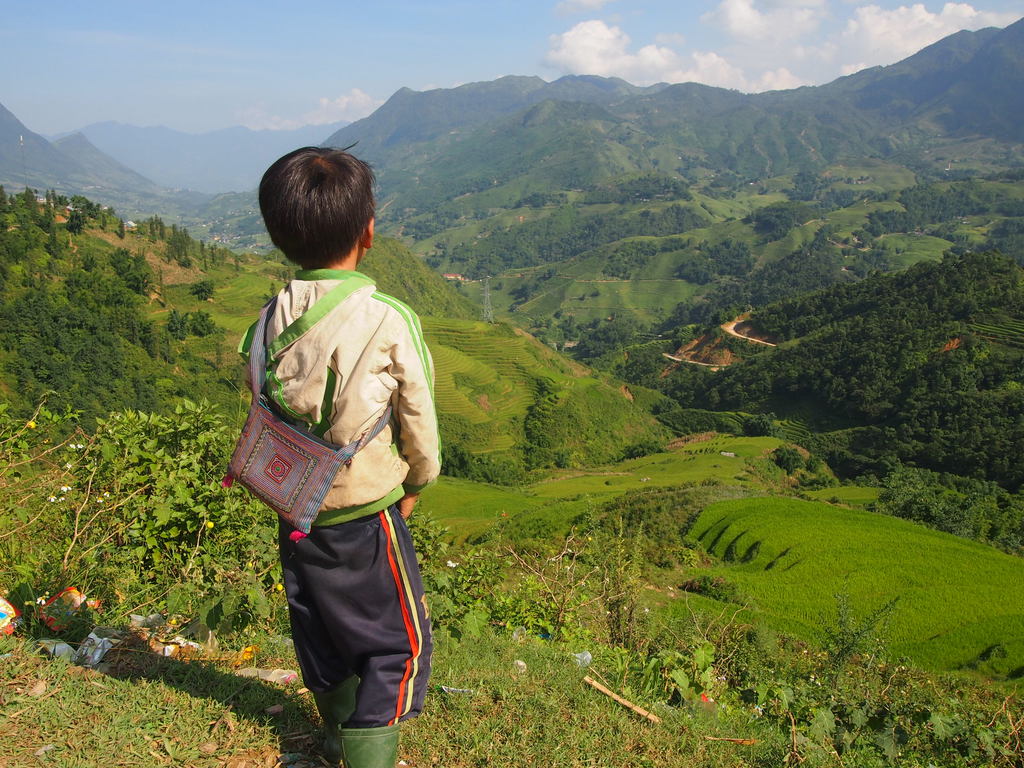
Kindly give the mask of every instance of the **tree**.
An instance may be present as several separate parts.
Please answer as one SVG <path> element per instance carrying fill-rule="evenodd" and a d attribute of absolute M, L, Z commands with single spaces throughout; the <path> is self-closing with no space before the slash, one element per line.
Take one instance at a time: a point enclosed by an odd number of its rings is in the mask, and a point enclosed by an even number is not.
<path fill-rule="evenodd" d="M 217 328 L 210 314 L 204 311 L 199 311 L 186 314 L 186 323 L 188 332 L 196 336 L 203 337 L 210 335 L 216 332 Z"/>
<path fill-rule="evenodd" d="M 798 470 L 804 468 L 805 463 L 800 453 L 792 447 L 788 446 L 781 446 L 771 453 L 774 462 L 788 474 L 792 474 Z"/>
<path fill-rule="evenodd" d="M 187 316 L 183 316 L 177 309 L 172 309 L 167 321 L 167 332 L 173 338 L 180 341 L 185 339 L 188 333 L 188 325 Z"/>
<path fill-rule="evenodd" d="M 86 217 L 80 209 L 76 208 L 71 212 L 66 225 L 68 232 L 75 234 L 80 234 L 84 229 L 86 221 Z"/>
<path fill-rule="evenodd" d="M 214 292 L 214 285 L 212 280 L 208 279 L 204 279 L 190 286 L 189 292 L 200 301 L 207 301 L 213 298 Z"/>

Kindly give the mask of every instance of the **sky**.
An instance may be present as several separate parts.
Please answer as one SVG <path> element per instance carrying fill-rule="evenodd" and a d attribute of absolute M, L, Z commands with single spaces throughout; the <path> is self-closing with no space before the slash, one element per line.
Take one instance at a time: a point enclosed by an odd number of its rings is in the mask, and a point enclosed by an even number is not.
<path fill-rule="evenodd" d="M 194 133 L 241 125 L 256 129 L 279 129 L 357 119 L 369 114 L 402 86 L 420 91 L 494 79 L 504 75 L 537 75 L 549 81 L 566 74 L 617 76 L 638 85 L 692 81 L 751 92 L 825 83 L 868 66 L 891 64 L 958 30 L 1006 26 L 1024 16 L 1024 0 L 977 0 L 973 2 L 917 2 L 842 0 L 424 0 L 306 0 L 301 4 L 262 0 L 178 0 L 174 3 L 54 0 L 46 5 L 18 1 L 5 8 L 0 38 L 6 64 L 0 70 L 0 101 L 31 130 L 49 135 L 108 120 L 142 126 L 159 125 Z"/>

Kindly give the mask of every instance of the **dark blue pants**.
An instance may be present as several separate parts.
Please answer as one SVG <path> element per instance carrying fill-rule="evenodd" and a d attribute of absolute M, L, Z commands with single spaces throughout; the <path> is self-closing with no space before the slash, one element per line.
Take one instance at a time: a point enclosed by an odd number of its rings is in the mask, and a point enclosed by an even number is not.
<path fill-rule="evenodd" d="M 306 687 L 316 693 L 328 693 L 354 674 L 360 678 L 355 712 L 345 725 L 357 728 L 383 727 L 417 715 L 422 709 L 429 674 L 432 645 L 430 623 L 414 549 L 408 529 L 394 506 L 373 515 L 332 526 L 313 527 L 309 535 L 294 542 L 288 538 L 293 529 L 282 523 L 278 537 L 295 650 Z"/>

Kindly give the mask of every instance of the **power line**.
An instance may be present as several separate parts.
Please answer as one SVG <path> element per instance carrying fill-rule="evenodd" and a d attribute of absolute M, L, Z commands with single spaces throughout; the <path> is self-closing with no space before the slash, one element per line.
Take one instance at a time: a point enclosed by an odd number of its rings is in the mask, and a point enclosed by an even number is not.
<path fill-rule="evenodd" d="M 483 323 L 495 323 L 495 308 L 490 302 L 490 275 L 488 274 L 483 280 Z"/>
<path fill-rule="evenodd" d="M 25 153 L 25 144 L 23 135 L 19 135 L 19 144 L 21 152 L 23 171 L 23 179 L 26 190 L 29 189 L 27 173 L 27 165 Z"/>

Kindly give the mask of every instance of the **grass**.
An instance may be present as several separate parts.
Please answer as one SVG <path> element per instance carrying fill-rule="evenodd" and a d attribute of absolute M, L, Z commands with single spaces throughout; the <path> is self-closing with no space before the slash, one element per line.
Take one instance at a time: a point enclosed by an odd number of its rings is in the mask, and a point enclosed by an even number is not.
<path fill-rule="evenodd" d="M 42 657 L 21 641 L 7 641 L 0 646 L 4 653 L 0 700 L 5 705 L 0 766 L 57 765 L 64 767 L 151 768 L 155 766 L 250 768 L 279 765 L 317 767 L 318 721 L 311 697 L 295 684 L 284 687 L 236 676 L 230 666 L 199 662 L 185 663 L 148 655 L 146 674 L 103 674 Z M 657 708 L 660 726 L 638 717 L 583 683 L 583 677 L 596 671 L 580 669 L 571 656 L 580 648 L 536 639 L 513 640 L 510 633 L 485 631 L 461 643 L 438 635 L 429 695 L 423 715 L 403 725 L 399 755 L 409 766 L 457 768 L 498 764 L 573 767 L 613 765 L 653 768 L 672 764 L 729 768 L 783 753 L 783 737 L 737 711 L 714 718 L 697 716 L 688 709 Z M 757 738 L 757 745 L 741 746 L 706 740 L 705 735 Z M 259 658 L 260 664 L 296 668 L 293 655 Z M 266 714 L 267 707 L 282 706 L 279 715 Z M 445 694 L 440 686 L 470 691 Z"/>
<path fill-rule="evenodd" d="M 821 503 L 777 498 L 760 498 L 721 502 L 707 507 L 690 532 L 711 552 L 730 561 L 717 571 L 740 588 L 771 626 L 809 639 L 821 640 L 821 628 L 835 619 L 835 594 L 846 593 L 861 616 L 895 597 L 899 600 L 888 629 L 891 649 L 931 669 L 970 669 L 982 666 L 990 673 L 1019 677 L 1024 660 L 1024 593 L 1006 587 L 1024 580 L 1024 561 L 983 545 L 939 532 L 905 521 Z M 996 644 L 1001 648 L 991 661 L 983 660 Z"/>
<path fill-rule="evenodd" d="M 662 431 L 645 411 L 627 400 L 620 390 L 567 360 L 533 338 L 506 325 L 460 320 L 424 318 L 425 337 L 435 360 L 436 382 L 435 393 L 439 411 L 462 420 L 477 429 L 471 448 L 474 453 L 515 455 L 515 447 L 525 443 L 524 423 L 530 408 L 536 404 L 538 381 L 552 381 L 559 397 L 559 409 L 570 409 L 574 419 L 573 434 L 565 436 L 564 444 L 581 463 L 602 462 L 617 458 L 625 447 L 648 437 L 660 436 Z"/>
<path fill-rule="evenodd" d="M 878 246 L 882 248 L 891 262 L 902 269 L 923 260 L 940 260 L 945 251 L 952 247 L 953 243 L 943 239 L 926 235 L 904 234 L 889 234 L 881 236 L 878 240 Z"/>
<path fill-rule="evenodd" d="M 628 491 L 706 482 L 745 488 L 750 492 L 763 491 L 779 472 L 772 461 L 763 457 L 783 443 L 775 438 L 719 436 L 676 449 L 600 467 L 574 470 L 556 470 L 545 472 L 542 478 L 521 488 L 510 488 L 446 477 L 424 491 L 420 509 L 450 528 L 455 540 L 462 541 L 475 538 L 507 522 L 515 522 L 518 527 L 541 527 L 554 531 L 566 529 L 572 519 L 596 505 Z M 722 456 L 723 451 L 736 456 Z"/>
<path fill-rule="evenodd" d="M 828 167 L 823 174 L 832 178 L 832 187 L 836 189 L 851 189 L 858 191 L 882 192 L 903 189 L 914 185 L 916 181 L 915 173 L 904 167 L 879 161 L 867 161 L 859 159 L 847 164 L 838 164 Z M 847 177 L 861 182 L 852 184 L 845 181 Z"/>
<path fill-rule="evenodd" d="M 451 529 L 457 540 L 463 540 L 488 529 L 506 517 L 520 513 L 536 504 L 536 499 L 525 492 L 509 488 L 464 480 L 456 478 L 442 477 L 437 483 L 424 490 L 420 502 L 419 511 L 430 515 Z"/>
<path fill-rule="evenodd" d="M 614 496 L 628 491 L 661 486 L 667 487 L 689 482 L 718 482 L 741 485 L 759 485 L 750 471 L 750 463 L 762 457 L 783 443 L 779 439 L 764 437 L 736 437 L 720 436 L 701 443 L 693 443 L 671 452 L 654 454 L 621 462 L 613 466 L 577 471 L 554 471 L 550 479 L 533 486 L 534 493 L 541 498 L 566 498 L 583 494 L 597 498 Z M 733 452 L 736 456 L 725 456 L 722 452 Z"/>
<path fill-rule="evenodd" d="M 815 500 L 841 504 L 853 507 L 865 508 L 876 500 L 881 492 L 879 487 L 855 486 L 843 486 L 824 488 L 806 492 L 806 495 Z"/>
<path fill-rule="evenodd" d="M 309 718 L 313 710 L 308 694 L 300 696 L 297 685 L 284 689 L 261 681 L 237 677 L 229 664 L 187 663 L 139 652 L 135 663 L 105 674 L 44 657 L 30 648 L 28 641 L 6 641 L 0 649 L 11 656 L 1 660 L 0 702 L 5 708 L 0 724 L 0 766 L 57 765 L 67 768 L 103 766 L 187 766 L 198 768 L 225 766 L 227 758 L 252 760 L 249 765 L 273 765 L 278 754 L 311 747 Z M 282 705 L 280 716 L 266 714 L 267 707 Z"/>
<path fill-rule="evenodd" d="M 1024 322 L 1015 319 L 1004 318 L 985 322 L 975 322 L 970 324 L 970 328 L 978 334 L 988 340 L 1012 347 L 1024 347 Z"/>

